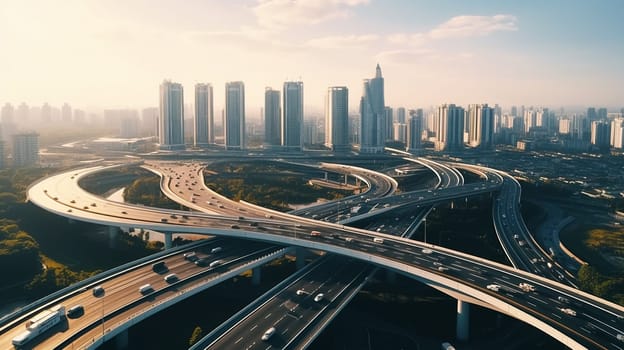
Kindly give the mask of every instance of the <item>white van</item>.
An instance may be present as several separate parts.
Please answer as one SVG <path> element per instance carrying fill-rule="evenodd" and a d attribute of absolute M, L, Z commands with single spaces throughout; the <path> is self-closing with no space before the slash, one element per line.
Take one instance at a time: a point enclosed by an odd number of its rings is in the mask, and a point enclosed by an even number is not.
<path fill-rule="evenodd" d="M 174 273 L 172 273 L 165 276 L 164 279 L 167 283 L 173 283 L 177 281 L 178 279 L 177 275 Z"/>
<path fill-rule="evenodd" d="M 384 243 L 384 239 L 383 238 L 375 237 L 374 239 L 373 237 L 373 242 L 375 243 L 382 244 Z"/>
<path fill-rule="evenodd" d="M 147 294 L 151 293 L 153 290 L 153 286 L 152 288 L 151 284 L 144 284 L 139 288 L 139 292 L 144 295 Z"/>
<path fill-rule="evenodd" d="M 211 263 L 210 263 L 209 267 L 211 268 L 214 268 L 222 264 L 224 262 L 221 260 L 216 260 Z"/>

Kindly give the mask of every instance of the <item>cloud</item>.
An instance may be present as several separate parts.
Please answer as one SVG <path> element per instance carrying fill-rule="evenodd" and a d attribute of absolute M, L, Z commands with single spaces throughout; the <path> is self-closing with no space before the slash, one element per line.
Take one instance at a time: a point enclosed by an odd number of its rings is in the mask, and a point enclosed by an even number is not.
<path fill-rule="evenodd" d="M 387 36 L 387 41 L 392 44 L 419 46 L 432 41 L 446 39 L 485 36 L 495 32 L 506 31 L 518 31 L 517 17 L 511 15 L 499 14 L 492 16 L 470 16 L 466 15 L 454 17 L 427 32 L 407 33 L 394 33 Z"/>
<path fill-rule="evenodd" d="M 417 62 L 421 62 L 426 60 L 430 60 L 439 57 L 434 50 L 428 49 L 420 49 L 416 50 L 390 50 L 381 52 L 376 55 L 376 59 L 380 62 L 388 63 L 407 64 L 412 64 Z"/>
<path fill-rule="evenodd" d="M 484 36 L 494 32 L 505 31 L 518 31 L 517 18 L 511 15 L 500 14 L 492 16 L 469 16 L 467 15 L 454 17 L 429 32 L 428 35 L 432 39 L 447 38 Z"/>
<path fill-rule="evenodd" d="M 273 29 L 283 29 L 292 25 L 304 25 L 315 24 L 330 20 L 349 17 L 351 13 L 350 9 L 363 4 L 367 4 L 370 0 L 258 0 L 257 5 L 251 8 L 255 15 L 260 26 Z"/>
<path fill-rule="evenodd" d="M 371 34 L 366 35 L 356 35 L 334 36 L 330 36 L 312 39 L 306 42 L 305 46 L 320 49 L 332 49 L 347 48 L 351 49 L 362 48 L 380 39 L 379 35 Z"/>

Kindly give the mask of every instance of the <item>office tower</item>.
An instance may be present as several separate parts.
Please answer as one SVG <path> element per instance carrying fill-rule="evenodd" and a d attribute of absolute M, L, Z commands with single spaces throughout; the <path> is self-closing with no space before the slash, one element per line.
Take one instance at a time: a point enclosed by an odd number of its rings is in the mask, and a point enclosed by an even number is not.
<path fill-rule="evenodd" d="M 537 113 L 535 110 L 531 109 L 529 110 L 525 110 L 524 115 L 524 134 L 528 134 L 532 128 L 537 127 Z"/>
<path fill-rule="evenodd" d="M 308 144 L 318 144 L 323 141 L 319 142 L 319 138 L 320 132 L 318 123 L 316 119 L 311 120 L 307 120 L 304 122 L 303 139 L 303 143 Z"/>
<path fill-rule="evenodd" d="M 436 114 L 437 124 L 435 148 L 438 151 L 454 151 L 461 150 L 463 146 L 464 116 L 465 113 L 463 108 L 452 104 L 446 104 L 439 107 Z"/>
<path fill-rule="evenodd" d="M 138 116 L 136 111 L 126 111 L 120 118 L 119 123 L 120 127 L 119 128 L 119 136 L 122 138 L 135 138 L 139 136 L 139 121 Z"/>
<path fill-rule="evenodd" d="M 347 87 L 329 87 L 326 98 L 325 119 L 325 146 L 334 151 L 346 151 L 350 150 L 349 138 L 348 119 L 348 91 Z"/>
<path fill-rule="evenodd" d="M 422 145 L 421 141 L 422 137 L 423 125 L 423 109 L 418 109 L 414 110 L 409 110 L 410 118 L 408 122 L 407 135 L 406 150 L 409 152 L 413 152 L 421 149 Z"/>
<path fill-rule="evenodd" d="M 165 80 L 160 86 L 160 99 L 159 138 L 160 148 L 166 150 L 185 149 L 184 134 L 184 107 L 183 88 L 181 84 Z"/>
<path fill-rule="evenodd" d="M 586 115 L 591 124 L 592 120 L 593 121 L 598 119 L 598 115 L 595 108 L 593 107 L 588 107 Z"/>
<path fill-rule="evenodd" d="M 281 118 L 280 95 L 280 90 L 274 90 L 269 87 L 265 87 L 265 94 L 264 117 L 264 129 L 265 127 L 264 142 L 265 148 L 272 149 L 277 149 L 281 147 Z"/>
<path fill-rule="evenodd" d="M 195 146 L 205 146 L 209 144 L 214 144 L 214 112 L 213 89 L 211 84 L 205 84 L 199 83 L 195 85 L 195 108 L 193 138 Z"/>
<path fill-rule="evenodd" d="M 359 135 L 360 139 L 360 151 L 364 153 L 382 153 L 384 149 L 386 132 L 385 127 L 385 110 L 384 87 L 384 81 L 379 64 L 377 64 L 375 77 L 371 79 L 365 79 L 363 86 L 363 95 L 360 101 L 360 131 Z"/>
<path fill-rule="evenodd" d="M 61 121 L 64 123 L 71 123 L 73 119 L 72 118 L 72 110 L 71 106 L 67 103 L 64 103 L 61 109 Z"/>
<path fill-rule="evenodd" d="M 394 139 L 394 133 L 393 126 L 394 122 L 393 113 L 393 109 L 390 107 L 386 106 L 384 109 L 385 127 L 385 141 L 390 141 Z"/>
<path fill-rule="evenodd" d="M 397 141 L 401 142 L 406 143 L 407 139 L 407 128 L 406 124 L 398 123 L 400 122 L 395 122 L 393 125 L 393 130 L 394 140 Z"/>
<path fill-rule="evenodd" d="M 361 120 L 359 115 L 349 115 L 349 143 L 354 145 L 356 144 L 360 144 L 361 138 L 360 139 L 361 125 Z"/>
<path fill-rule="evenodd" d="M 159 111 L 158 107 L 150 107 L 144 108 L 141 112 L 141 135 L 149 137 L 151 136 L 155 136 L 159 135 L 159 127 L 158 123 L 159 117 Z"/>
<path fill-rule="evenodd" d="M 224 129 L 225 145 L 226 150 L 241 150 L 245 149 L 245 97 L 244 84 L 241 80 L 234 82 L 227 82 L 225 94 L 226 95 L 225 110 L 224 114 L 225 118 L 225 125 Z"/>
<path fill-rule="evenodd" d="M 301 150 L 303 143 L 302 137 L 303 123 L 303 83 L 299 81 L 297 82 L 285 82 L 283 88 L 283 103 L 281 123 L 281 141 L 282 147 L 286 150 Z"/>
<path fill-rule="evenodd" d="M 9 140 L 11 136 L 17 131 L 17 127 L 15 123 L 14 113 L 15 115 L 14 107 L 10 103 L 6 103 L 2 108 L 0 115 L 0 123 L 2 127 L 0 131 L 0 140 Z"/>
<path fill-rule="evenodd" d="M 397 111 L 396 116 L 396 122 L 400 123 L 401 124 L 406 124 L 406 110 L 404 107 L 400 107 L 395 111 Z"/>
<path fill-rule="evenodd" d="M 558 133 L 561 135 L 567 135 L 571 133 L 571 121 L 567 118 L 563 118 L 559 120 L 559 122 Z"/>
<path fill-rule="evenodd" d="M 516 106 L 512 106 L 511 109 L 511 116 L 516 117 L 518 116 L 518 108 Z"/>
<path fill-rule="evenodd" d="M 469 106 L 468 117 L 470 126 L 469 129 L 468 143 L 471 147 L 489 149 L 494 146 L 493 137 L 494 139 L 494 118 L 495 108 L 490 107 L 486 104 L 475 104 Z"/>
<path fill-rule="evenodd" d="M 597 116 L 598 120 L 606 120 L 608 115 L 607 110 L 606 108 L 599 108 L 597 111 Z"/>
<path fill-rule="evenodd" d="M 622 149 L 624 145 L 624 118 L 614 118 L 611 122 L 610 145 L 614 148 Z"/>
<path fill-rule="evenodd" d="M 13 145 L 12 149 L 13 159 L 13 167 L 28 167 L 37 165 L 39 161 L 39 135 L 36 133 L 22 133 L 13 135 Z"/>
<path fill-rule="evenodd" d="M 606 121 L 593 121 L 591 124 L 591 144 L 598 148 L 602 151 L 608 151 L 610 145 L 610 141 L 611 127 L 610 123 Z"/>

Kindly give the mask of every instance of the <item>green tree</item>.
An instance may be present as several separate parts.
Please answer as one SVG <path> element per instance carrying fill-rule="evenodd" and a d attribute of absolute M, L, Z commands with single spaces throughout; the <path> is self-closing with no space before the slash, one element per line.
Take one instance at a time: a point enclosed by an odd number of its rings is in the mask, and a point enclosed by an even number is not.
<path fill-rule="evenodd" d="M 203 336 L 203 331 L 201 327 L 197 326 L 196 326 L 192 333 L 192 334 L 189 340 L 189 346 L 191 346 L 197 343 Z"/>

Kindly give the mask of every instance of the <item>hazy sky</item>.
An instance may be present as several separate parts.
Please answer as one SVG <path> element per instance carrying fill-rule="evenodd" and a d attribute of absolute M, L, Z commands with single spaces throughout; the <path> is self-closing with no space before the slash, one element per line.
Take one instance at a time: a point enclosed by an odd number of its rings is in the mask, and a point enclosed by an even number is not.
<path fill-rule="evenodd" d="M 346 85 L 350 90 L 350 108 L 357 108 L 364 78 L 373 77 L 376 62 L 381 65 L 386 85 L 386 104 L 391 106 L 422 107 L 448 102 L 463 104 L 474 103 L 544 105 L 552 106 L 571 105 L 624 106 L 624 0 L 526 0 L 522 1 L 448 0 L 190 0 L 182 1 L 160 0 L 0 0 L 0 103 L 40 105 L 44 102 L 59 106 L 65 101 L 78 108 L 101 107 L 138 107 L 158 105 L 158 85 L 166 78 L 184 84 L 186 103 L 192 103 L 193 85 L 198 82 L 213 83 L 217 108 L 223 104 L 225 81 L 245 81 L 248 113 L 255 113 L 263 103 L 264 87 L 281 89 L 284 81 L 301 79 L 304 83 L 306 108 L 322 107 L 326 88 L 333 85 Z"/>

